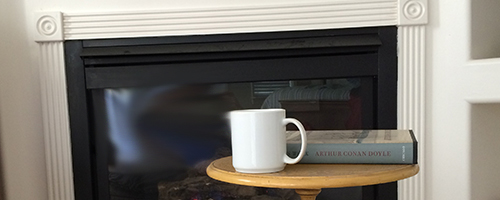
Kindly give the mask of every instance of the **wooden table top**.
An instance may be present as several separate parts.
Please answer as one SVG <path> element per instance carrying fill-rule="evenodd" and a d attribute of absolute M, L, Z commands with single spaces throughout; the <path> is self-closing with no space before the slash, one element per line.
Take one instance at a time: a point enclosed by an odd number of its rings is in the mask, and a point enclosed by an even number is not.
<path fill-rule="evenodd" d="M 287 165 L 283 171 L 274 173 L 254 174 L 242 173 L 236 172 L 232 165 L 232 157 L 225 157 L 212 162 L 207 169 L 207 174 L 212 178 L 221 181 L 236 184 L 249 186 L 277 188 L 300 189 L 311 189 L 334 188 L 360 186 L 378 184 L 392 182 L 410 177 L 418 173 L 419 169 L 419 165 L 384 165 L 362 164 L 303 164 Z"/>

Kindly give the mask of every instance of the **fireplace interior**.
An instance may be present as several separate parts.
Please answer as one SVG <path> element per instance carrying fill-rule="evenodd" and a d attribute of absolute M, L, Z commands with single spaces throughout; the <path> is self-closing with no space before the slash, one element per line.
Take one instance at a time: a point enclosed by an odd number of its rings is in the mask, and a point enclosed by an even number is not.
<path fill-rule="evenodd" d="M 337 129 L 385 129 L 396 128 L 396 96 L 397 82 L 396 27 L 375 27 L 367 28 L 211 35 L 65 41 L 65 51 L 75 188 L 76 200 L 100 199 L 133 200 L 137 199 L 188 200 L 222 200 L 299 199 L 292 190 L 238 186 L 216 181 L 206 176 L 205 168 L 214 159 L 231 155 L 230 135 L 225 115 L 227 111 L 238 109 L 283 108 L 287 110 L 287 116 L 297 118 L 310 130 Z M 380 185 L 324 190 L 317 199 L 350 199 L 354 200 L 397 199 L 396 183 Z"/>

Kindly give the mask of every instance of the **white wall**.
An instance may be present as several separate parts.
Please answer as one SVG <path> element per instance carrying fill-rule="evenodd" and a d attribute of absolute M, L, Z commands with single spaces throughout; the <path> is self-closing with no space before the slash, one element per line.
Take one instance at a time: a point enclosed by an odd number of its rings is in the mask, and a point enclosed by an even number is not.
<path fill-rule="evenodd" d="M 470 137 L 471 133 L 470 122 L 470 103 L 466 100 L 485 101 L 496 101 L 500 99 L 500 66 L 498 61 L 469 61 L 470 53 L 469 2 L 452 0 L 429 0 L 429 21 L 427 41 L 427 110 L 428 140 L 431 144 L 427 146 L 428 154 L 426 185 L 427 195 L 425 199 L 434 200 L 452 199 L 457 200 L 471 199 L 470 164 Z M 222 5 L 258 3 L 276 3 L 276 1 L 235 1 L 225 0 L 209 1 L 195 0 L 175 1 L 145 0 L 141 1 L 129 0 L 110 0 L 106 1 L 90 0 L 86 1 L 66 0 L 48 0 L 44 1 L 32 0 L 19 1 L 13 0 L 2 0 L 0 6 L 0 17 L 2 21 L 0 35 L 0 116 L 2 147 L 8 200 L 39 199 L 46 199 L 45 169 L 42 134 L 38 72 L 36 65 L 37 57 L 36 46 L 30 36 L 31 20 L 33 11 L 46 10 L 79 12 L 113 10 L 142 10 L 206 6 L 215 7 Z M 23 16 L 27 16 L 27 24 L 24 24 Z M 278 0 L 285 3 L 290 1 Z"/>
<path fill-rule="evenodd" d="M 37 67 L 30 56 L 30 51 L 26 28 L 23 1 L 11 0 L 1 0 L 0 5 L 0 105 L 1 142 L 5 188 L 7 200 L 45 199 L 47 195 L 44 154 L 41 110 L 40 103 L 40 88 Z"/>
<path fill-rule="evenodd" d="M 464 65 L 468 58 L 467 50 L 468 46 L 467 25 L 466 27 L 468 5 L 465 1 L 445 0 L 430 1 L 430 16 L 428 29 L 427 73 L 428 87 L 428 118 L 430 119 L 428 140 L 430 145 L 430 153 L 428 157 L 429 170 L 426 177 L 429 182 L 427 186 L 428 199 L 438 200 L 445 199 L 463 200 L 468 199 L 468 148 L 468 132 L 466 103 L 463 99 L 463 91 L 469 83 L 462 79 L 463 75 Z"/>

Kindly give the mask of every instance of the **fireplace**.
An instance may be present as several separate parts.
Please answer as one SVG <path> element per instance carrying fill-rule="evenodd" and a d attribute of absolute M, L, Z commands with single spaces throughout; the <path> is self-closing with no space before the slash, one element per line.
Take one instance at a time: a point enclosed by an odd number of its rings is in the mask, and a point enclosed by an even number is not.
<path fill-rule="evenodd" d="M 69 50 L 63 45 L 64 41 L 111 38 L 131 38 L 184 35 L 196 35 L 234 33 L 267 32 L 299 30 L 339 29 L 356 27 L 397 26 L 398 32 L 398 101 L 397 116 L 398 128 L 413 128 L 421 145 L 426 145 L 423 132 L 425 125 L 423 105 L 424 101 L 425 47 L 426 0 L 382 0 L 378 1 L 364 0 L 355 1 L 315 2 L 300 2 L 281 4 L 246 6 L 230 6 L 223 9 L 200 6 L 200 8 L 131 11 L 99 12 L 86 12 L 80 13 L 64 10 L 57 12 L 39 12 L 35 13 L 37 31 L 34 38 L 39 44 L 43 112 L 44 116 L 44 131 L 46 146 L 46 156 L 49 199 L 72 199 L 81 195 L 83 186 L 93 183 L 80 180 L 76 175 L 89 169 L 84 163 L 72 163 L 71 147 L 79 144 L 70 142 L 69 120 L 67 110 L 67 97 L 65 67 L 70 64 L 64 57 L 64 52 Z M 417 177 L 399 182 L 398 193 L 399 199 L 424 199 L 424 182 L 425 165 L 421 165 L 422 169 Z M 425 163 L 424 153 L 420 152 L 420 164 Z M 84 97 L 73 93 L 68 96 Z"/>
<path fill-rule="evenodd" d="M 289 116 L 298 118 L 310 130 L 327 129 L 384 129 L 397 128 L 397 62 L 396 51 L 397 27 L 384 27 L 257 33 L 100 40 L 78 40 L 65 42 L 65 53 L 76 199 L 174 199 L 250 199 L 257 196 L 270 199 L 281 198 L 294 199 L 293 192 L 275 189 L 249 189 L 209 180 L 202 170 L 210 160 L 230 155 L 229 135 L 222 115 L 229 110 L 248 108 L 286 108 Z M 396 183 L 382 185 L 333 190 L 325 190 L 318 199 L 397 199 Z M 203 183 L 221 185 L 196 192 L 188 189 Z M 221 187 L 229 188 L 224 190 L 216 189 Z"/>

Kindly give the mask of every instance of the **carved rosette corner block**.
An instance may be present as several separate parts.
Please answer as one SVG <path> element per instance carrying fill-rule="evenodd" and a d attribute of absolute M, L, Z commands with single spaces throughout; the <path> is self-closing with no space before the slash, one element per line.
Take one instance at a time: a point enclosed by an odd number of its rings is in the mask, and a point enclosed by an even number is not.
<path fill-rule="evenodd" d="M 399 0 L 398 3 L 398 25 L 420 25 L 427 24 L 428 20 L 428 12 L 427 8 L 428 6 L 428 1 L 426 0 Z"/>
<path fill-rule="evenodd" d="M 62 12 L 36 12 L 35 15 L 35 42 L 47 42 L 62 41 L 64 40 L 63 33 Z"/>

